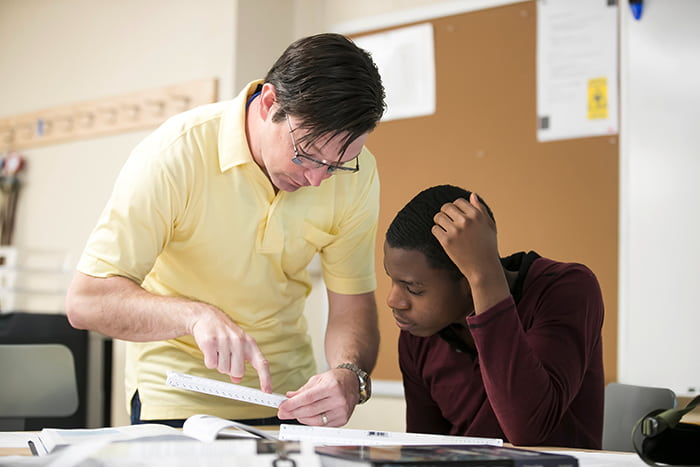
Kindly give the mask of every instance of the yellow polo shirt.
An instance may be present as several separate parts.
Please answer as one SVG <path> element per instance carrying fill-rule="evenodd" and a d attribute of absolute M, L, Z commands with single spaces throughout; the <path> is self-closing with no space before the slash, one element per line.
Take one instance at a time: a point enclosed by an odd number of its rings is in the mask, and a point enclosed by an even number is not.
<path fill-rule="evenodd" d="M 332 176 L 317 187 L 305 187 L 294 192 L 274 191 L 271 183 L 252 159 L 245 134 L 245 105 L 258 82 L 250 83 L 234 100 L 202 106 L 169 119 L 135 148 L 119 175 L 111 197 L 87 243 L 77 270 L 96 277 L 125 276 L 158 295 L 187 297 L 217 306 L 254 338 L 270 364 L 274 392 L 282 393 L 300 388 L 316 370 L 303 310 L 311 285 L 306 268 L 316 252 L 320 255 L 325 283 L 330 290 L 344 294 L 366 293 L 375 290 L 374 250 L 379 198 L 379 183 L 374 156 L 364 148 L 359 157 L 361 170 L 356 174 Z M 274 416 L 274 409 L 169 387 L 165 383 L 167 369 L 231 382 L 229 378 L 203 366 L 203 356 L 190 335 L 167 341 L 127 344 L 126 379 L 127 402 L 137 389 L 142 400 L 142 419 L 182 419 L 199 412 L 239 419 Z M 242 384 L 259 389 L 258 375 L 249 364 Z"/>

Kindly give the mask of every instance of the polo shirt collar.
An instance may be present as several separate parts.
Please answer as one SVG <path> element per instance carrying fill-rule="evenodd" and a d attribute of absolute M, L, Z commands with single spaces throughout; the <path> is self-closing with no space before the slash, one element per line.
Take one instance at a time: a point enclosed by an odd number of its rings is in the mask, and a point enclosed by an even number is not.
<path fill-rule="evenodd" d="M 250 83 L 232 100 L 223 113 L 220 125 L 218 143 L 220 171 L 224 172 L 236 166 L 254 162 L 248 143 L 245 130 L 246 108 L 247 99 L 252 95 L 258 85 L 263 83 L 263 80 L 257 80 Z"/>

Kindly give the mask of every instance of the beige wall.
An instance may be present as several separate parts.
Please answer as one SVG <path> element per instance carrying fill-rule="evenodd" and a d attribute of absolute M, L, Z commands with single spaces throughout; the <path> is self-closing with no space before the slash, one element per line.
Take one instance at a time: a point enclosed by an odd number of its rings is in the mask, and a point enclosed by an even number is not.
<path fill-rule="evenodd" d="M 0 8 L 0 67 L 3 71 L 0 89 L 1 114 L 5 116 L 172 84 L 205 77 L 217 77 L 220 81 L 220 96 L 231 97 L 234 63 L 233 27 L 237 18 L 234 3 L 228 0 L 210 0 L 207 9 L 197 7 L 198 3 L 186 0 L 131 0 L 116 2 L 81 0 L 63 0 L 56 2 L 37 0 L 1 0 Z M 109 194 L 113 180 L 132 147 L 144 136 L 146 132 L 132 132 L 109 137 L 97 138 L 21 151 L 27 161 L 15 232 L 16 245 L 23 247 L 63 248 L 78 255 Z"/>
<path fill-rule="evenodd" d="M 425 8 L 457 9 L 498 2 L 487 0 L 440 1 L 420 0 L 387 1 L 285 0 L 123 0 L 118 2 L 101 0 L 0 0 L 0 118 L 8 116 L 208 77 L 219 79 L 219 99 L 231 98 L 244 83 L 263 74 L 272 61 L 290 41 L 297 37 L 335 28 L 349 23 L 356 25 L 381 15 L 425 14 Z M 112 183 L 132 147 L 146 135 L 146 130 L 24 150 L 22 154 L 27 160 L 17 215 L 14 242 L 17 247 L 63 250 L 76 260 L 111 190 Z M 349 426 L 391 430 L 403 430 L 403 398 L 378 397 L 359 408 Z M 121 387 L 121 346 L 116 346 L 113 424 L 127 424 Z M 309 306 L 309 317 L 318 344 L 323 328 L 324 297 L 316 291 Z M 317 358 L 322 362 L 321 350 L 317 343 Z"/>

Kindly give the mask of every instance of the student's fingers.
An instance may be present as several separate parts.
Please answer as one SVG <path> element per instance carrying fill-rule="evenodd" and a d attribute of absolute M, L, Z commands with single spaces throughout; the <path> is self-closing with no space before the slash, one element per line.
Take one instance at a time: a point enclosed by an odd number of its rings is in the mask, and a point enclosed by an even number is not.
<path fill-rule="evenodd" d="M 481 206 L 475 194 L 472 192 L 469 202 L 463 198 L 457 198 L 454 202 L 443 205 L 441 211 L 443 212 L 451 218 L 453 222 L 459 225 L 478 218 L 479 214 L 484 212 L 477 206 Z M 478 204 L 474 204 L 472 200 L 476 200 Z"/>
<path fill-rule="evenodd" d="M 490 215 L 489 215 L 487 207 L 482 203 L 476 193 L 472 192 L 470 196 L 469 204 L 481 214 L 489 223 L 493 223 Z"/>
<path fill-rule="evenodd" d="M 468 201 L 462 198 L 457 199 L 451 203 L 446 203 L 442 206 L 440 211 L 436 213 L 433 219 L 436 225 L 446 232 L 455 235 L 461 231 L 465 231 L 473 226 L 480 225 L 485 225 L 495 230 L 495 224 L 491 218 L 486 207 L 479 201 L 478 196 L 472 192 Z"/>
<path fill-rule="evenodd" d="M 446 232 L 450 232 L 455 225 L 459 225 L 463 223 L 462 219 L 465 217 L 465 213 L 454 203 L 445 203 L 438 212 L 434 215 L 433 219 L 434 223 Z"/>
<path fill-rule="evenodd" d="M 453 203 L 448 203 L 459 209 L 462 213 L 467 215 L 471 213 L 475 212 L 476 206 L 473 202 L 474 199 L 476 199 L 476 194 L 472 193 L 469 200 L 463 199 L 465 198 L 460 198 L 456 199 Z"/>
<path fill-rule="evenodd" d="M 434 215 L 433 220 L 436 226 L 444 232 L 449 231 L 452 227 L 453 219 L 444 212 L 440 211 Z"/>
<path fill-rule="evenodd" d="M 447 232 L 439 225 L 437 221 L 436 220 L 436 225 L 433 226 L 431 230 L 432 233 L 437 239 L 444 248 L 445 243 L 447 239 Z"/>

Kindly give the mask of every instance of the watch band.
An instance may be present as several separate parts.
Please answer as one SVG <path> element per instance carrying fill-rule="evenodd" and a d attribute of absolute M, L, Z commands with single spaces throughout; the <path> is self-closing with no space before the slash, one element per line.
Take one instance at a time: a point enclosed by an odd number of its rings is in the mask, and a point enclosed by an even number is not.
<path fill-rule="evenodd" d="M 359 385 L 359 399 L 358 404 L 362 404 L 368 400 L 371 396 L 371 380 L 368 373 L 363 370 L 356 365 L 352 363 L 342 363 L 336 367 L 350 370 L 354 373 L 358 379 Z"/>

